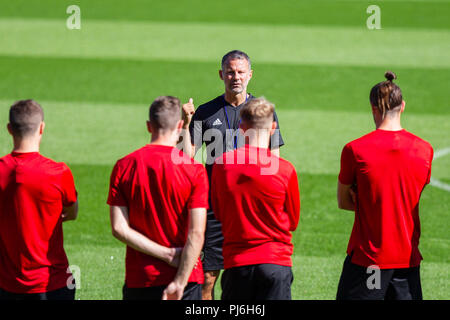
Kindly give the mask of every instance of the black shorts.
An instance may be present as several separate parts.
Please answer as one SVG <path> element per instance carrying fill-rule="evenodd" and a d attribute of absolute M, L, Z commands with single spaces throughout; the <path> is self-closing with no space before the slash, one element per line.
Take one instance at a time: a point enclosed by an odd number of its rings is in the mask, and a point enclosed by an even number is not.
<path fill-rule="evenodd" d="M 260 264 L 254 265 L 235 267 L 225 270 L 221 280 L 222 292 L 222 300 L 291 300 L 291 285 L 293 281 L 293 275 L 291 267 L 272 264 Z"/>
<path fill-rule="evenodd" d="M 210 271 L 219 270 L 223 269 L 223 260 L 222 249 L 223 241 L 222 226 L 220 222 L 216 219 L 213 211 L 209 211 L 207 214 L 207 220 L 205 234 L 205 239 L 203 248 L 202 253 L 202 262 L 204 271 Z"/>
<path fill-rule="evenodd" d="M 71 289 L 67 287 L 63 287 L 63 288 L 51 291 L 40 293 L 23 294 L 13 293 L 4 290 L 0 288 L 0 300 L 75 300 L 75 288 Z"/>
<path fill-rule="evenodd" d="M 422 300 L 422 293 L 420 277 L 420 266 L 410 268 L 392 269 L 380 269 L 376 270 L 357 265 L 351 262 L 351 257 L 348 255 L 344 262 L 343 268 L 338 287 L 336 299 L 341 300 Z"/>
<path fill-rule="evenodd" d="M 161 300 L 164 291 L 167 286 L 160 286 L 137 288 L 128 288 L 125 284 L 122 289 L 123 295 L 123 300 Z M 197 283 L 189 283 L 185 288 L 183 295 L 182 300 L 202 300 L 201 285 Z"/>

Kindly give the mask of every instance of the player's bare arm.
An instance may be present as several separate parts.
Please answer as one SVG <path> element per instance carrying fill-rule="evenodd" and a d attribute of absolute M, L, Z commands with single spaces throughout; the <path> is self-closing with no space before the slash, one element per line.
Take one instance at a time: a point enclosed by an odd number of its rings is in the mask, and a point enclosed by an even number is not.
<path fill-rule="evenodd" d="M 206 208 L 195 208 L 190 210 L 189 215 L 190 215 L 188 237 L 182 252 L 179 267 L 176 275 L 173 281 L 168 285 L 163 294 L 163 300 L 179 300 L 182 298 L 184 290 L 188 282 L 189 277 L 197 261 L 202 249 L 204 241 L 204 236 L 206 225 Z"/>
<path fill-rule="evenodd" d="M 341 209 L 345 210 L 354 211 L 355 209 L 355 203 L 356 197 L 355 193 L 352 188 L 352 185 L 350 185 L 342 184 L 339 180 L 338 182 L 337 193 L 338 207 Z"/>
<path fill-rule="evenodd" d="M 74 220 L 77 218 L 78 212 L 78 200 L 71 206 L 63 207 L 62 214 L 62 222 Z"/>
<path fill-rule="evenodd" d="M 149 239 L 129 226 L 128 209 L 127 207 L 119 206 L 110 206 L 110 217 L 113 236 L 134 249 L 157 258 L 167 263 L 172 266 L 177 267 L 179 263 L 179 260 L 182 248 L 169 248 L 161 245 Z"/>

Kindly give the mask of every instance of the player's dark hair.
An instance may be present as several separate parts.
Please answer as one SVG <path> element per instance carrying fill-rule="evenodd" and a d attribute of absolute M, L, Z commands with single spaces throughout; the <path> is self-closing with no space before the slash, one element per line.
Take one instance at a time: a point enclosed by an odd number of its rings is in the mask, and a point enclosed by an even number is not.
<path fill-rule="evenodd" d="M 172 96 L 160 96 L 154 100 L 149 109 L 149 118 L 150 122 L 154 128 L 164 130 L 175 130 L 177 122 L 181 119 L 180 99 Z"/>
<path fill-rule="evenodd" d="M 221 63 L 221 67 L 223 71 L 226 64 L 229 60 L 241 59 L 245 59 L 248 62 L 249 70 L 251 70 L 251 61 L 249 57 L 245 52 L 238 50 L 232 50 L 223 56 Z"/>
<path fill-rule="evenodd" d="M 381 82 L 377 84 L 371 89 L 370 96 L 370 102 L 372 106 L 377 107 L 381 114 L 383 119 L 386 114 L 399 111 L 403 100 L 402 95 L 401 89 L 392 81 L 398 77 L 391 71 L 387 71 L 385 74 L 386 81 Z"/>
<path fill-rule="evenodd" d="M 9 114 L 9 121 L 11 129 L 13 135 L 17 137 L 25 137 L 35 133 L 41 123 L 44 119 L 44 113 L 42 107 L 35 101 L 31 99 L 26 100 L 21 100 L 16 102 L 10 107 Z"/>

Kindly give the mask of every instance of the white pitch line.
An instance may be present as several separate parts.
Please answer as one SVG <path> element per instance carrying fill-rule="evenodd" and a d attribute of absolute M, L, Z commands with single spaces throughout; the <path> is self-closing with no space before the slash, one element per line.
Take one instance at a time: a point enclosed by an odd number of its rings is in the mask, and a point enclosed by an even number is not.
<path fill-rule="evenodd" d="M 450 146 L 449 148 L 439 149 L 441 150 L 436 150 L 434 154 L 433 160 L 444 156 L 450 153 Z"/>
<path fill-rule="evenodd" d="M 432 177 L 430 179 L 430 185 L 441 189 L 446 191 L 450 192 L 450 184 L 445 183 L 439 180 Z M 442 149 L 439 150 L 436 150 L 434 154 L 433 160 L 440 158 L 448 154 L 450 154 L 450 147 Z"/>
<path fill-rule="evenodd" d="M 433 178 L 431 178 L 430 181 L 430 185 L 444 190 L 450 192 L 450 185 L 440 181 L 440 180 Z"/>

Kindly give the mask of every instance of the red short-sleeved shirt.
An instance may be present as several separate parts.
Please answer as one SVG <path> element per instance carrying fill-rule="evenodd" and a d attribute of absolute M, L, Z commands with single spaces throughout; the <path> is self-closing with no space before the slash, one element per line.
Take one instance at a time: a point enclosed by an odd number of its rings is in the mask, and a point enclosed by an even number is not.
<path fill-rule="evenodd" d="M 419 265 L 422 258 L 418 248 L 420 235 L 419 200 L 423 189 L 430 181 L 433 150 L 430 144 L 405 130 L 395 131 L 387 131 L 378 129 L 347 144 L 343 149 L 341 159 L 340 182 L 347 185 L 356 184 L 357 188 L 357 201 L 354 225 L 347 249 L 348 254 L 353 253 L 352 262 L 363 266 L 376 265 L 383 269 L 413 267 Z"/>
<path fill-rule="evenodd" d="M 182 247 L 187 242 L 189 210 L 195 208 L 208 208 L 208 182 L 205 168 L 201 165 L 174 147 L 150 144 L 128 155 L 117 162 L 111 175 L 109 194 L 107 204 L 115 206 L 124 206 L 128 208 L 130 227 L 163 246 L 172 247 Z M 168 285 L 175 276 L 177 269 L 158 259 L 127 247 L 126 260 L 126 284 L 128 288 L 133 288 Z M 203 283 L 203 271 L 200 258 L 189 279 L 189 282 Z"/>
<path fill-rule="evenodd" d="M 211 189 L 212 206 L 217 219 L 221 222 L 224 239 L 223 248 L 224 265 L 225 269 L 241 266 L 267 263 L 288 266 L 292 266 L 291 258 L 293 251 L 291 231 L 295 230 L 299 222 L 300 208 L 300 198 L 297 174 L 292 164 L 287 161 L 272 154 L 267 149 L 254 147 L 247 145 L 241 148 L 226 153 L 221 157 L 217 159 L 213 167 Z"/>
<path fill-rule="evenodd" d="M 13 153 L 0 158 L 0 288 L 13 293 L 40 293 L 59 289 L 66 286 L 70 273 L 67 273 L 68 261 L 63 246 L 63 235 L 61 213 L 64 206 L 70 206 L 74 204 L 77 198 L 73 177 L 69 168 L 63 163 L 58 163 L 44 157 L 37 152 L 27 153 L 17 153 Z"/>

